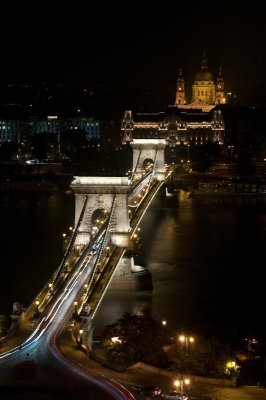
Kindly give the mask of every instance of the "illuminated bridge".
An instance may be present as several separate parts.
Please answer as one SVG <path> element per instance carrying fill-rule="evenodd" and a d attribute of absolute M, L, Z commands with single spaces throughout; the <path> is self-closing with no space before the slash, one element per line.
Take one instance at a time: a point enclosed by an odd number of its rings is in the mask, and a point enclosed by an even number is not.
<path fill-rule="evenodd" d="M 134 151 L 133 169 L 129 177 L 93 177 L 75 176 L 71 187 L 75 194 L 75 225 L 60 264 L 56 271 L 31 304 L 19 317 L 19 341 L 10 339 L 8 349 L 0 354 L 0 364 L 11 363 L 21 354 L 26 354 L 42 349 L 42 357 L 46 358 L 49 364 L 52 355 L 57 361 L 68 365 L 69 361 L 63 358 L 58 349 L 58 338 L 73 319 L 73 313 L 80 316 L 82 341 L 90 351 L 92 340 L 94 318 L 100 303 L 115 273 L 121 269 L 134 269 L 134 262 L 131 257 L 126 257 L 126 252 L 133 249 L 140 222 L 154 197 L 172 171 L 166 168 L 164 161 L 164 148 L 166 143 L 165 139 L 143 139 L 138 144 L 138 152 Z M 33 314 L 36 325 L 32 327 Z M 123 396 L 114 398 L 127 398 L 127 394 Z"/>

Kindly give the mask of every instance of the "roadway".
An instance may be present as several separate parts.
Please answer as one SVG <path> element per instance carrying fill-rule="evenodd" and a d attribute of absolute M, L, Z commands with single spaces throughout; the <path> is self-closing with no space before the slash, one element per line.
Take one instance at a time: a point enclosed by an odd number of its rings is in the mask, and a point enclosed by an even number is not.
<path fill-rule="evenodd" d="M 62 382 L 68 378 L 66 382 L 83 381 L 84 387 L 96 385 L 97 389 L 101 394 L 97 398 L 103 398 L 103 388 L 109 398 L 120 399 L 135 399 L 124 387 L 113 382 L 111 385 L 107 378 L 97 377 L 91 373 L 86 372 L 61 355 L 57 347 L 57 338 L 68 322 L 72 319 L 74 302 L 83 298 L 84 304 L 84 287 L 87 282 L 91 283 L 93 274 L 98 263 L 98 257 L 101 252 L 104 233 L 104 228 L 101 233 L 95 236 L 93 243 L 84 250 L 82 255 L 68 272 L 62 270 L 59 281 L 56 286 L 52 287 L 48 284 L 41 291 L 20 319 L 19 324 L 19 332 L 12 340 L 5 344 L 4 351 L 0 356 L 1 379 L 7 380 L 11 373 L 18 372 L 21 364 L 20 374 L 23 374 L 23 364 L 25 372 L 29 360 L 33 361 L 29 370 L 36 377 L 40 376 L 46 379 L 41 379 L 39 383 L 50 381 L 50 374 L 48 366 L 52 365 L 52 369 L 56 371 L 57 375 L 64 371 L 63 375 L 64 379 L 57 379 Z M 88 296 L 94 295 L 95 311 L 102 298 L 118 262 L 124 253 L 124 249 L 113 246 L 109 255 L 110 262 L 105 262 L 98 270 Z M 37 310 L 36 325 L 33 331 L 29 333 L 32 316 Z M 97 252 L 92 252 L 91 247 L 98 242 Z M 39 373 L 33 371 L 35 365 Z M 54 282 L 54 275 L 50 281 Z M 75 377 L 72 376 L 75 371 Z M 73 258 L 73 254 L 69 255 Z"/>
<path fill-rule="evenodd" d="M 66 398 L 73 398 L 74 392 L 79 388 L 79 397 L 105 400 L 114 399 L 134 400 L 140 393 L 134 393 L 133 387 L 137 385 L 144 386 L 155 382 L 167 391 L 171 388 L 173 382 L 159 375 L 144 373 L 136 370 L 124 373 L 109 370 L 89 359 L 77 348 L 77 344 L 74 340 L 71 345 L 61 339 L 64 332 L 70 333 L 73 311 L 73 304 L 77 299 L 81 305 L 87 300 L 91 303 L 94 316 L 117 265 L 123 255 L 124 249 L 112 246 L 103 261 L 92 282 L 90 278 L 98 260 L 98 254 L 101 250 L 104 230 L 95 236 L 94 243 L 98 243 L 98 249 L 93 254 L 90 247 L 84 250 L 78 261 L 73 259 L 74 267 L 63 274 L 56 288 L 51 289 L 47 284 L 39 294 L 38 298 L 40 302 L 40 316 L 34 330 L 28 333 L 29 323 L 35 310 L 35 301 L 29 308 L 21 319 L 21 336 L 14 338 L 11 349 L 6 345 L 5 351 L 0 356 L 1 383 L 11 390 L 16 384 L 21 386 L 21 377 L 24 381 L 23 386 L 36 385 L 40 388 L 50 391 L 49 395 L 56 392 L 61 393 Z M 194 385 L 191 389 L 191 396 L 195 398 L 204 397 L 217 400 L 229 400 L 266 399 L 265 390 L 260 388 L 228 388 Z M 142 185 L 131 195 L 130 204 L 133 210 L 131 220 L 131 235 L 133 235 L 150 203 L 163 183 L 159 182 L 148 183 L 144 180 Z M 84 299 L 84 285 L 91 281 L 90 290 Z M 22 368 L 29 359 L 33 361 L 32 369 Z M 123 383 L 124 381 L 134 394 L 132 395 Z M 67 346 L 73 346 L 70 352 L 66 352 Z M 30 378 L 26 376 L 30 373 Z"/>
<path fill-rule="evenodd" d="M 34 375 L 34 380 L 43 386 L 52 380 L 53 384 L 52 386 L 58 389 L 58 383 L 54 384 L 53 373 L 60 383 L 61 389 L 66 387 L 71 391 L 75 386 L 81 388 L 83 393 L 87 393 L 93 391 L 95 399 L 112 399 L 123 400 L 134 399 L 126 389 L 122 390 L 119 384 L 117 388 L 115 383 L 110 383 L 109 380 L 91 373 L 89 374 L 77 365 L 62 356 L 57 347 L 57 339 L 60 333 L 72 318 L 73 310 L 73 304 L 76 299 L 82 296 L 85 284 L 89 278 L 97 258 L 97 254 L 92 254 L 88 250 L 88 254 L 79 261 L 76 266 L 57 290 L 56 295 L 52 296 L 45 308 L 42 312 L 36 327 L 25 340 L 12 349 L 8 350 L 0 355 L 1 378 L 2 382 L 9 382 L 12 378 L 12 374 L 19 372 L 23 377 L 23 372 L 27 371 Z M 32 360 L 34 365 L 27 369 L 27 360 Z M 37 370 L 35 374 L 33 368 L 35 364 Z M 101 235 L 98 240 L 101 241 Z"/>

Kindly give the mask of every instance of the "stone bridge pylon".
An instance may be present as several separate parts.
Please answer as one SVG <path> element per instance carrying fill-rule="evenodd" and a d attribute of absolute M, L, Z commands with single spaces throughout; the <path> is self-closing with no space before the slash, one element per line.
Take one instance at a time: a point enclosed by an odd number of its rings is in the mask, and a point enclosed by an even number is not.
<path fill-rule="evenodd" d="M 131 183 L 128 177 L 101 177 L 79 176 L 75 176 L 72 184 L 70 185 L 75 194 L 75 226 L 79 223 L 76 239 L 76 244 L 86 245 L 90 242 L 95 233 L 94 218 L 95 212 L 101 212 L 110 214 L 112 210 L 110 225 L 111 242 L 119 247 L 127 247 L 129 244 L 129 233 L 130 229 L 128 207 L 128 193 L 131 187 Z M 86 197 L 89 200 L 85 203 Z M 81 220 L 79 219 L 82 213 Z"/>
<path fill-rule="evenodd" d="M 75 194 L 75 225 L 77 232 L 75 242 L 78 245 L 88 245 L 95 234 L 95 220 L 94 216 L 96 212 L 101 211 L 108 214 L 110 217 L 109 225 L 110 239 L 114 245 L 125 248 L 127 251 L 131 247 L 130 238 L 130 223 L 128 205 L 128 196 L 131 189 L 131 180 L 127 177 L 100 177 L 76 176 L 71 186 Z M 118 264 L 115 272 L 110 284 L 110 288 L 122 290 L 150 290 L 152 287 L 152 282 L 150 272 L 143 267 L 134 264 L 134 257 L 130 252 L 126 251 L 124 255 Z"/>
<path fill-rule="evenodd" d="M 135 135 L 135 127 L 136 123 L 133 121 L 132 112 L 130 111 L 126 111 L 122 120 L 122 143 L 130 142 L 133 152 L 132 179 L 137 180 L 141 178 L 146 173 L 145 168 L 149 162 L 153 165 L 153 174 L 156 179 L 162 181 L 165 177 L 165 147 L 167 143 L 164 130 L 154 132 L 155 126 L 151 125 L 149 131 L 147 132 L 147 123 L 144 119 L 138 126 L 139 131 Z"/>

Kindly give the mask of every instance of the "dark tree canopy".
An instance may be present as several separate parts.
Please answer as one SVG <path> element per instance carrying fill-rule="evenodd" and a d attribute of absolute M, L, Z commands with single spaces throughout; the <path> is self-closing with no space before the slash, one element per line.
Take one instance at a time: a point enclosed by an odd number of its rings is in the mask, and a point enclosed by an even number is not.
<path fill-rule="evenodd" d="M 186 373 L 190 373 L 198 375 L 218 377 L 224 375 L 226 363 L 232 358 L 229 347 L 220 342 L 217 338 L 211 337 L 206 339 L 202 337 L 197 337 L 194 344 L 187 348 L 179 342 L 174 344 L 168 354 L 170 359 L 174 362 L 174 368 L 179 371 Z"/>
<path fill-rule="evenodd" d="M 165 330 L 158 321 L 155 321 L 149 314 L 133 315 L 125 313 L 122 318 L 118 320 L 115 324 L 107 326 L 104 332 L 104 337 L 106 342 L 111 342 L 111 338 L 116 337 L 118 340 L 110 346 L 108 354 L 110 360 L 122 362 L 126 365 L 130 365 L 138 362 L 142 362 L 161 367 L 166 367 L 169 365 L 168 358 L 162 347 L 167 343 L 168 334 L 167 336 Z"/>

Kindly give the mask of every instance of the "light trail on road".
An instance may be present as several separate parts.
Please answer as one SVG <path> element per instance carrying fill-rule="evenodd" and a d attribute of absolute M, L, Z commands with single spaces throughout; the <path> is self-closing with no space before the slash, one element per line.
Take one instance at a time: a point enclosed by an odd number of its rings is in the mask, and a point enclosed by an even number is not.
<path fill-rule="evenodd" d="M 46 355 L 49 365 L 49 357 L 46 353 L 45 349 L 49 349 L 49 353 L 69 371 L 73 374 L 73 366 L 75 363 L 62 355 L 56 345 L 59 334 L 71 318 L 73 314 L 72 310 L 74 301 L 80 296 L 85 284 L 88 280 L 98 259 L 98 255 L 102 250 L 103 240 L 105 233 L 104 229 L 92 243 L 97 250 L 93 252 L 88 249 L 87 253 L 83 254 L 77 263 L 63 282 L 61 287 L 57 289 L 50 301 L 42 313 L 42 317 L 34 330 L 26 340 L 11 350 L 5 352 L 0 355 L 0 360 L 13 363 L 17 355 L 28 355 L 28 353 L 39 350 Z M 134 395 L 120 383 L 116 382 L 104 377 L 99 376 L 90 371 L 86 370 L 79 365 L 75 365 L 75 373 L 87 381 L 97 385 L 104 389 L 116 400 L 135 400 Z M 141 182 L 134 187 L 131 195 L 131 199 L 143 191 L 143 187 L 150 181 L 151 177 L 149 173 Z M 144 205 L 144 209 L 140 215 L 145 213 L 146 209 L 162 184 L 161 182 L 154 191 L 149 187 L 148 192 L 152 191 L 152 198 Z M 138 207 L 146 197 L 147 193 L 145 191 L 138 203 Z M 136 215 L 134 221 L 140 219 Z M 135 226 L 135 222 L 132 228 L 133 233 Z M 99 300 L 104 296 L 100 296 Z"/>

